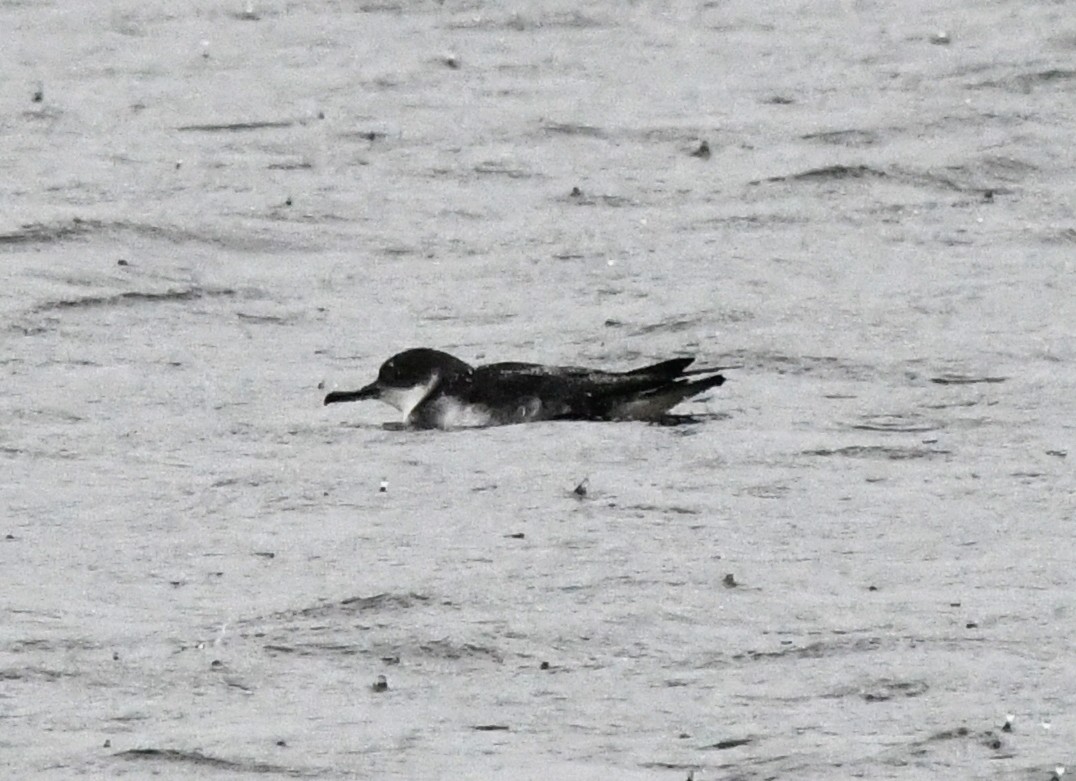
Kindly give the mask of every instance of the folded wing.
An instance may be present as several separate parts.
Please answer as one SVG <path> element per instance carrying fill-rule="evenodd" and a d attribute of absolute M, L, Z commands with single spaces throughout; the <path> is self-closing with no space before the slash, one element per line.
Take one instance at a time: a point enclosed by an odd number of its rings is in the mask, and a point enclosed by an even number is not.
<path fill-rule="evenodd" d="M 500 363 L 477 367 L 466 392 L 469 401 L 500 412 L 501 422 L 520 422 L 524 420 L 579 419 L 586 420 L 638 419 L 647 420 L 659 418 L 681 402 L 708 389 L 721 385 L 725 381 L 717 369 L 687 370 L 694 358 L 675 358 L 625 372 L 614 372 L 577 367 L 563 367 L 524 363 Z"/>

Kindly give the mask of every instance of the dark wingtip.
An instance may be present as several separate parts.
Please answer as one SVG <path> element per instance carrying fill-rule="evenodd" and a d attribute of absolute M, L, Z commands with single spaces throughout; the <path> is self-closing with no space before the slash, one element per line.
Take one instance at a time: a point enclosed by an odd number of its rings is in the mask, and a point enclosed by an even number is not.
<path fill-rule="evenodd" d="M 736 365 L 727 365 L 706 367 L 687 370 L 683 372 L 683 376 L 696 376 L 706 374 L 712 374 L 724 371 L 744 368 L 744 364 L 740 364 Z"/>
<path fill-rule="evenodd" d="M 710 376 L 683 382 L 683 386 L 687 392 L 684 397 L 686 398 L 695 396 L 713 388 L 719 387 L 725 383 L 726 379 L 723 375 L 717 374 Z"/>
<path fill-rule="evenodd" d="M 686 372 L 687 367 L 693 363 L 695 359 L 691 357 L 671 359 L 639 368 L 626 372 L 626 374 L 633 375 L 652 375 L 664 377 L 671 379 Z"/>

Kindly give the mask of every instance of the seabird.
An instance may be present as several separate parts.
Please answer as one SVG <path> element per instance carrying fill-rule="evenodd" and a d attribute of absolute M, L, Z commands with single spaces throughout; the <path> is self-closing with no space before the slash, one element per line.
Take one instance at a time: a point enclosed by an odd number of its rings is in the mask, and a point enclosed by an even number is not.
<path fill-rule="evenodd" d="M 381 400 L 402 412 L 404 425 L 422 429 L 497 425 L 550 420 L 628 420 L 663 421 L 678 403 L 723 383 L 722 368 L 688 369 L 695 359 L 691 357 L 675 358 L 629 371 L 619 372 L 578 367 L 509 362 L 472 366 L 448 353 L 428 348 L 413 348 L 394 355 L 381 366 L 377 379 L 359 390 L 329 392 L 323 404 L 373 399 Z"/>

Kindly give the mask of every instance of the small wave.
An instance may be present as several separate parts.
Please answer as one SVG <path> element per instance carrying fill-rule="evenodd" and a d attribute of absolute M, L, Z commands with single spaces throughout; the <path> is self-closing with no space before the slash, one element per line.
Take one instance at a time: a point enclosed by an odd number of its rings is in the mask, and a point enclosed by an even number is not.
<path fill-rule="evenodd" d="M 847 458 L 884 458 L 895 461 L 910 460 L 916 458 L 930 458 L 941 455 L 951 455 L 951 451 L 943 450 L 934 450 L 927 448 L 889 448 L 889 446 L 877 444 L 853 444 L 843 448 L 819 448 L 815 450 L 805 450 L 802 455 L 833 456 L 843 456 Z"/>
<path fill-rule="evenodd" d="M 1018 74 L 1000 79 L 994 79 L 983 81 L 968 85 L 968 89 L 979 89 L 996 88 L 1026 94 L 1038 87 L 1049 86 L 1057 86 L 1064 87 L 1069 82 L 1076 80 L 1076 70 L 1056 68 L 1051 68 L 1038 71 L 1034 71 Z"/>
<path fill-rule="evenodd" d="M 581 136 L 593 138 L 604 138 L 608 135 L 606 131 L 596 126 L 572 123 L 547 122 L 542 124 L 542 130 L 548 134 Z"/>
<path fill-rule="evenodd" d="M 152 748 L 136 748 L 115 753 L 113 757 L 130 760 L 154 761 L 188 765 L 237 772 L 284 775 L 294 777 L 302 777 L 314 774 L 301 770 L 263 762 L 243 760 L 232 760 L 205 754 L 198 751 Z"/>
<path fill-rule="evenodd" d="M 936 430 L 942 428 L 942 423 L 912 414 L 911 415 L 899 413 L 863 416 L 862 422 L 849 424 L 848 429 L 855 430 L 900 433 L 919 433 Z"/>
<path fill-rule="evenodd" d="M 882 170 L 863 165 L 848 165 L 839 164 L 810 169 L 789 174 L 778 175 L 756 180 L 751 180 L 748 184 L 755 185 L 766 183 L 825 181 L 876 178 L 886 178 L 890 175 Z"/>
<path fill-rule="evenodd" d="M 1009 193 L 1008 189 L 971 180 L 972 175 L 978 172 L 969 172 L 965 167 L 954 167 L 936 171 L 921 171 L 898 167 L 884 169 L 863 165 L 836 164 L 787 174 L 783 174 L 750 181 L 750 185 L 772 184 L 776 183 L 805 184 L 855 180 L 861 181 L 883 180 L 915 187 L 949 192 L 970 193 L 982 196 Z"/>
<path fill-rule="evenodd" d="M 181 126 L 176 129 L 181 132 L 237 132 L 254 131 L 268 129 L 280 129 L 289 128 L 297 124 L 302 124 L 297 120 L 270 120 L 268 121 L 257 121 L 222 123 L 194 124 Z"/>
<path fill-rule="evenodd" d="M 267 251 L 280 248 L 280 241 L 245 235 L 229 235 L 191 230 L 176 226 L 132 222 L 124 220 L 105 220 L 74 217 L 69 219 L 46 222 L 25 223 L 14 230 L 0 233 L 0 248 L 9 247 L 15 248 L 31 244 L 46 244 L 88 239 L 98 236 L 133 235 L 137 237 L 176 244 L 189 242 L 248 251 Z"/>
<path fill-rule="evenodd" d="M 0 234 L 0 245 L 14 245 L 57 242 L 73 238 L 78 238 L 92 232 L 97 225 L 93 222 L 87 222 L 77 218 L 70 221 L 53 224 L 37 223 L 24 224 L 15 230 Z"/>
<path fill-rule="evenodd" d="M 822 457 L 837 456 L 853 458 L 875 458 L 891 460 L 908 460 L 933 457 L 952 454 L 950 450 L 932 449 L 917 447 L 896 447 L 872 445 L 857 445 L 831 449 L 822 448 L 803 451 L 802 455 L 824 456 Z"/>
<path fill-rule="evenodd" d="M 801 139 L 842 146 L 867 146 L 877 144 L 879 140 L 879 135 L 875 130 L 849 129 L 817 132 L 801 135 Z"/>
<path fill-rule="evenodd" d="M 385 592 L 369 596 L 356 596 L 347 598 L 337 602 L 292 610 L 274 614 L 272 619 L 321 618 L 349 615 L 361 612 L 376 610 L 392 610 L 412 608 L 417 604 L 424 604 L 430 601 L 430 597 L 416 593 L 398 594 Z"/>
<path fill-rule="evenodd" d="M 129 291 L 117 294 L 55 300 L 38 305 L 33 311 L 38 312 L 73 309 L 81 309 L 153 303 L 183 302 L 207 298 L 230 297 L 237 295 L 237 291 L 230 288 L 211 288 L 189 287 L 162 291 Z"/>
<path fill-rule="evenodd" d="M 932 383 L 944 385 L 960 385 L 986 383 L 987 384 L 993 384 L 1005 382 L 1008 378 L 997 376 L 974 376 L 954 374 L 946 374 L 930 378 Z"/>

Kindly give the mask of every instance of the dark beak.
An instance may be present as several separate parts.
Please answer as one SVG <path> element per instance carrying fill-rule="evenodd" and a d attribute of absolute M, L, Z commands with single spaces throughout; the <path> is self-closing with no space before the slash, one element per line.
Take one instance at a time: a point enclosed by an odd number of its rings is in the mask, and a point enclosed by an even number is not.
<path fill-rule="evenodd" d="M 323 401 L 326 406 L 333 403 L 355 401 L 367 399 L 377 399 L 380 395 L 380 390 L 376 381 L 358 390 L 352 391 L 335 391 L 328 394 Z"/>

